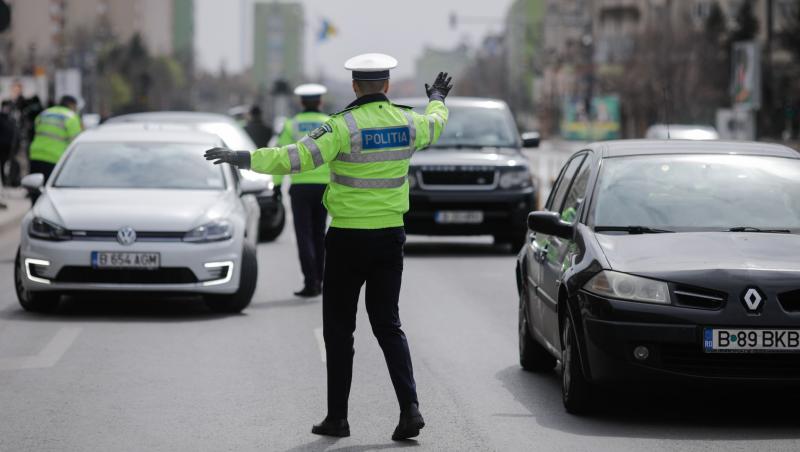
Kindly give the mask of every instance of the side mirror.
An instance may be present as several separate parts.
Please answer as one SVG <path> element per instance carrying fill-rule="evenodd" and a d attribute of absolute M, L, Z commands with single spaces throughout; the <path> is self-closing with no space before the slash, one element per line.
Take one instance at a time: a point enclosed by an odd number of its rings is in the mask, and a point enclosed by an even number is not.
<path fill-rule="evenodd" d="M 557 212 L 541 211 L 536 211 L 529 214 L 527 220 L 528 228 L 533 231 L 566 239 L 572 239 L 574 231 L 573 225 L 563 221 Z"/>
<path fill-rule="evenodd" d="M 268 179 L 262 178 L 242 178 L 240 182 L 240 189 L 242 195 L 251 194 L 257 194 L 267 190 L 271 189 L 270 183 Z"/>
<path fill-rule="evenodd" d="M 521 134 L 523 148 L 535 148 L 539 147 L 540 143 L 540 132 L 530 131 L 532 132 L 526 132 Z"/>
<path fill-rule="evenodd" d="M 43 187 L 45 182 L 45 178 L 43 174 L 39 173 L 32 173 L 34 174 L 29 174 L 22 178 L 20 183 L 22 187 L 30 191 L 39 191 Z"/>

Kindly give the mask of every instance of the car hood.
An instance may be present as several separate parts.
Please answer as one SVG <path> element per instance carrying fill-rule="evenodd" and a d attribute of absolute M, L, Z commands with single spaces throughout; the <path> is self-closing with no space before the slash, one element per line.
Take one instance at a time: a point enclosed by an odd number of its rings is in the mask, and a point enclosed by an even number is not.
<path fill-rule="evenodd" d="M 800 235 L 790 234 L 757 233 L 705 232 L 691 232 L 689 233 L 668 233 L 627 235 L 595 234 L 596 238 L 612 269 L 623 272 L 654 276 L 672 273 L 707 271 L 727 271 L 737 273 L 752 271 L 800 272 L 800 260 L 797 256 L 800 245 Z"/>
<path fill-rule="evenodd" d="M 224 202 L 229 192 L 214 190 L 168 190 L 146 189 L 51 189 L 46 190 L 44 202 L 37 203 L 35 215 L 54 221 L 71 230 L 89 230 L 102 231 L 117 230 L 124 226 L 129 226 L 137 230 L 148 231 L 187 231 L 212 219 L 229 216 L 231 202 Z"/>
<path fill-rule="evenodd" d="M 523 164 L 526 160 L 524 156 L 515 149 L 507 148 L 498 148 L 491 151 L 487 150 L 477 151 L 479 150 L 456 149 L 451 150 L 443 149 L 429 149 L 415 153 L 411 160 L 411 165 L 415 166 L 438 165 L 469 165 L 492 166 L 514 166 Z"/>

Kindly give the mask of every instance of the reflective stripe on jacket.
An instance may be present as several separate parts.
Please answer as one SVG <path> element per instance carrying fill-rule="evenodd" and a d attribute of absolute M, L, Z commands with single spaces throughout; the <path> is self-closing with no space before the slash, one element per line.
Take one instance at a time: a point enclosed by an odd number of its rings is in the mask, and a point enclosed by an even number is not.
<path fill-rule="evenodd" d="M 45 110 L 36 117 L 34 138 L 30 146 L 30 159 L 55 164 L 67 148 L 70 143 L 82 130 L 79 116 L 71 110 L 62 106 L 55 106 Z"/>
<path fill-rule="evenodd" d="M 307 134 L 320 127 L 331 118 L 323 113 L 312 111 L 307 111 L 298 114 L 285 122 L 283 129 L 278 139 L 277 146 L 285 146 L 299 141 Z M 328 165 L 325 164 L 313 170 L 292 175 L 291 180 L 291 184 L 328 184 L 330 181 L 330 170 Z M 274 178 L 274 183 L 278 185 L 282 183 L 284 176 L 277 174 Z"/>
<path fill-rule="evenodd" d="M 429 103 L 424 114 L 415 113 L 409 108 L 392 105 L 384 95 L 370 95 L 361 98 L 345 111 L 335 115 L 321 127 L 295 143 L 278 148 L 259 149 L 252 154 L 251 166 L 254 171 L 275 174 L 299 173 L 312 170 L 326 163 L 330 163 L 331 179 L 325 194 L 325 204 L 332 219 L 332 226 L 341 228 L 374 229 L 403 226 L 403 216 L 409 208 L 407 179 L 410 159 L 413 153 L 436 142 L 445 126 L 449 113 L 443 102 L 433 101 Z"/>

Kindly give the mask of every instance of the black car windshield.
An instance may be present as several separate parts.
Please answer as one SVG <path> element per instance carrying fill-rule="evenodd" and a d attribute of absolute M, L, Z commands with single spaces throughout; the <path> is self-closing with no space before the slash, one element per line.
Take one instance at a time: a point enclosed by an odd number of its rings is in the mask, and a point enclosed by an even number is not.
<path fill-rule="evenodd" d="M 604 159 L 595 197 L 593 225 L 598 226 L 632 226 L 676 231 L 733 230 L 756 232 L 800 230 L 800 160 L 766 156 L 726 155 L 664 155 L 617 157 Z"/>
<path fill-rule="evenodd" d="M 167 189 L 225 189 L 225 183 L 222 167 L 210 164 L 203 157 L 203 150 L 209 147 L 197 144 L 127 142 L 101 143 L 81 143 L 72 150 L 54 182 L 54 187 L 71 188 L 126 188 Z"/>
<path fill-rule="evenodd" d="M 486 106 L 448 106 L 449 112 L 449 118 L 445 129 L 433 148 L 466 149 L 475 149 L 505 147 L 517 147 L 517 138 L 516 127 L 508 110 L 499 104 L 492 102 L 487 102 Z M 422 113 L 425 108 L 417 108 L 418 112 Z"/>

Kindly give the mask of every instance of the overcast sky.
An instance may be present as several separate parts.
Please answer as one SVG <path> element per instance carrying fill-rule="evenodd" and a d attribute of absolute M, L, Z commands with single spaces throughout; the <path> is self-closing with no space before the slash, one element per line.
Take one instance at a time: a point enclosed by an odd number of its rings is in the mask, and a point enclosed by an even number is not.
<path fill-rule="evenodd" d="M 415 59 L 426 45 L 441 48 L 450 48 L 463 41 L 476 45 L 487 32 L 502 30 L 502 19 L 513 0 L 298 0 L 304 6 L 306 21 L 306 72 L 313 77 L 322 70 L 327 77 L 346 79 L 350 75 L 342 69 L 344 61 L 353 55 L 369 52 L 387 53 L 397 58 L 400 64 L 395 73 L 397 77 L 413 76 Z M 196 10 L 195 42 L 200 68 L 216 71 L 225 65 L 229 71 L 235 72 L 252 63 L 252 0 L 195 0 Z M 316 42 L 323 17 L 338 27 L 338 35 L 323 43 Z M 450 28 L 449 17 L 454 11 L 465 20 L 455 29 Z"/>

